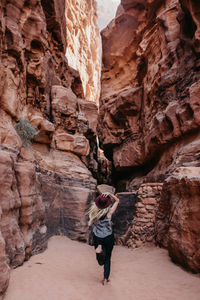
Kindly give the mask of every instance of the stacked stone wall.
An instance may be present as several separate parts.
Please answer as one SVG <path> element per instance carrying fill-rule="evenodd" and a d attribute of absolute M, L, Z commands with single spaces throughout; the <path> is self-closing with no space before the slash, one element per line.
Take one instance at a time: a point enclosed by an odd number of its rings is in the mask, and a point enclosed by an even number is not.
<path fill-rule="evenodd" d="M 147 243 L 155 243 L 155 226 L 156 216 L 158 208 L 162 187 L 162 183 L 146 183 L 141 185 L 137 192 L 137 197 L 138 199 L 136 205 L 136 212 L 135 217 L 132 223 L 128 228 L 126 233 L 123 237 L 118 240 L 119 243 L 127 246 L 133 248 L 139 247 Z"/>

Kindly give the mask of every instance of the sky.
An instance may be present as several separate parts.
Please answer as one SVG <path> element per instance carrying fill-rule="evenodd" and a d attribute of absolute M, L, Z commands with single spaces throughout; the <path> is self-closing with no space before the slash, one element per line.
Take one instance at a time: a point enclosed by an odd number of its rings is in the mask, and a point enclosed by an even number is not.
<path fill-rule="evenodd" d="M 101 30 L 106 27 L 111 20 L 115 17 L 115 15 L 117 8 L 121 1 L 119 0 L 95 0 L 97 1 L 98 9 L 98 21 L 100 30 Z"/>

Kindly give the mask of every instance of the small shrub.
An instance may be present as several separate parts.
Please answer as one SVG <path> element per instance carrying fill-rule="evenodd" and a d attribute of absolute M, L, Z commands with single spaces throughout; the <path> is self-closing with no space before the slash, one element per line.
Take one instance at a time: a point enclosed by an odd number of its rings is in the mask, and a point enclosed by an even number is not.
<path fill-rule="evenodd" d="M 27 147 L 30 146 L 31 142 L 35 135 L 37 135 L 37 131 L 32 127 L 28 119 L 22 119 L 15 125 L 15 129 L 20 137 L 22 141 L 22 144 Z"/>

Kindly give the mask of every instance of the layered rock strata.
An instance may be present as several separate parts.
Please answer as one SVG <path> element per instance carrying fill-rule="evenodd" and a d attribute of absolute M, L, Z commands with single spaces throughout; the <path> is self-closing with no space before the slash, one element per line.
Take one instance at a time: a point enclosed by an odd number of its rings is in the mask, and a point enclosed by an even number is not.
<path fill-rule="evenodd" d="M 200 198 L 196 187 L 199 181 L 199 175 L 193 168 L 199 168 L 199 131 L 200 119 L 199 115 L 200 67 L 199 55 L 200 10 L 196 1 L 188 0 L 145 1 L 129 0 L 122 0 L 115 18 L 102 33 L 103 51 L 102 91 L 100 103 L 99 128 L 99 136 L 101 144 L 107 158 L 113 161 L 115 169 L 115 179 L 119 191 L 137 191 L 143 183 L 160 182 L 166 186 L 169 192 L 163 194 L 158 212 L 158 223 L 164 230 L 156 229 L 157 241 L 169 249 L 170 257 L 195 272 L 199 272 L 200 268 L 198 248 L 200 248 L 199 233 L 194 228 L 200 228 Z M 160 217 L 159 210 L 165 215 Z M 188 168 L 186 176 L 184 168 Z M 194 185 L 194 191 L 190 189 Z M 162 212 L 165 206 L 166 212 Z"/>
<path fill-rule="evenodd" d="M 156 241 L 161 246 L 167 247 L 169 250 L 169 254 L 173 261 L 196 273 L 200 272 L 200 227 L 198 226 L 200 219 L 199 197 L 200 187 L 200 170 L 196 167 L 182 167 L 165 180 L 158 210 L 156 226 Z"/>
<path fill-rule="evenodd" d="M 199 129 L 197 97 L 199 85 L 198 52 L 197 26 L 190 11 L 186 12 L 182 2 L 176 1 L 161 2 L 157 1 L 128 1 L 123 1 L 116 17 L 102 33 L 103 47 L 102 95 L 101 100 L 100 121 L 100 125 L 101 142 L 108 156 L 113 156 L 114 166 L 119 170 L 126 168 L 140 166 L 157 157 L 157 152 L 190 132 Z M 191 31 L 186 33 L 186 22 Z M 121 39 L 116 38 L 121 35 Z"/>
<path fill-rule="evenodd" d="M 67 33 L 67 42 L 66 55 L 68 59 L 69 65 L 79 72 L 83 86 L 84 95 L 86 99 L 98 103 L 99 99 L 100 91 L 100 75 L 101 71 L 100 50 L 101 47 L 99 30 L 97 23 L 97 6 L 96 1 L 93 0 L 85 1 L 68 0 L 66 3 L 66 11 Z"/>
<path fill-rule="evenodd" d="M 91 173 L 96 174 L 98 170 L 97 161 L 96 127 L 97 123 L 97 105 L 83 98 L 83 90 L 81 80 L 78 72 L 69 67 L 65 56 L 66 50 L 66 21 L 64 12 L 66 3 L 62 0 L 48 1 L 44 0 L 38 1 L 23 1 L 3 0 L 0 4 L 0 119 L 0 251 L 0 296 L 4 291 L 8 283 L 9 275 L 9 267 L 16 267 L 20 265 L 33 254 L 45 249 L 48 237 L 53 234 L 65 234 L 71 238 L 83 241 L 88 240 L 86 210 L 96 191 L 96 181 Z M 29 140 L 29 135 L 33 127 L 37 132 L 33 140 Z M 16 124 L 26 125 L 21 133 L 16 130 Z M 24 137 L 29 144 L 29 148 L 23 145 Z"/>

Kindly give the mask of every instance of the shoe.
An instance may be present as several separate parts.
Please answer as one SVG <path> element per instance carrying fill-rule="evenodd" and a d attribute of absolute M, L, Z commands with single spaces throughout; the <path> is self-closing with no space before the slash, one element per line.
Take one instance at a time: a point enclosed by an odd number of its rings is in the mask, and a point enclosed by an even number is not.
<path fill-rule="evenodd" d="M 105 260 L 105 253 L 104 255 L 103 251 L 99 253 L 96 253 L 96 258 L 98 262 L 98 264 L 102 266 L 103 264 L 104 266 Z"/>

